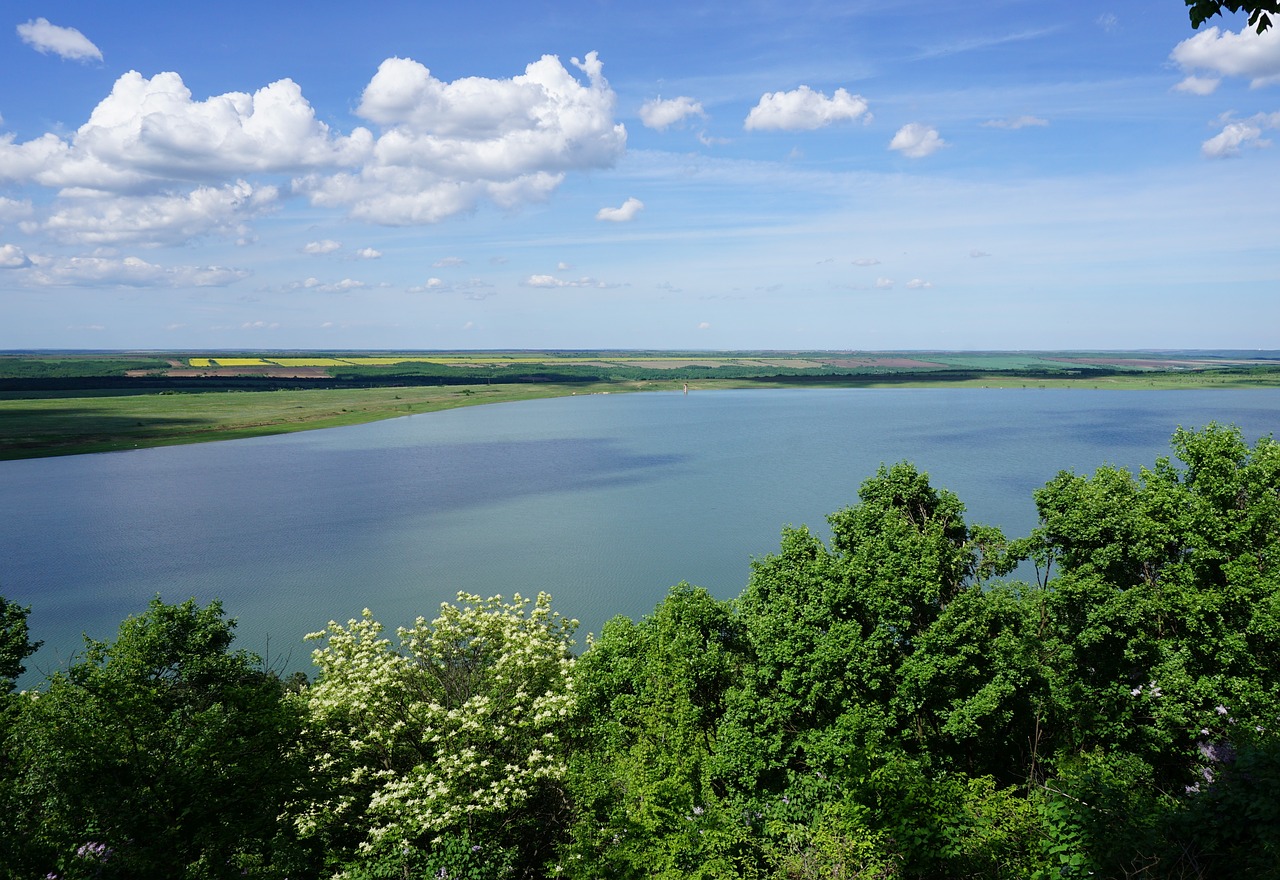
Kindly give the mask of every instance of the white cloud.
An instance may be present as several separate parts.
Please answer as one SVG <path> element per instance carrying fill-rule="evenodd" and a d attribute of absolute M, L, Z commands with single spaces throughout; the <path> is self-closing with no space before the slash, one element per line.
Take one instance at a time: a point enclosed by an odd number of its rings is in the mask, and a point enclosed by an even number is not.
<path fill-rule="evenodd" d="M 440 268 L 444 268 L 457 267 L 466 265 L 466 260 L 458 257 L 451 256 L 440 259 L 433 263 L 433 267 Z"/>
<path fill-rule="evenodd" d="M 851 261 L 854 266 L 867 267 L 881 264 L 880 260 L 873 258 L 861 258 Z"/>
<path fill-rule="evenodd" d="M 302 249 L 304 253 L 314 255 L 322 255 L 332 253 L 342 248 L 341 243 L 333 240 L 326 239 L 324 240 L 308 242 Z"/>
<path fill-rule="evenodd" d="M 564 261 L 557 262 L 557 271 L 567 271 L 573 268 L 572 265 Z"/>
<path fill-rule="evenodd" d="M 1049 125 L 1048 120 L 1030 115 L 1024 115 L 1009 119 L 995 119 L 982 123 L 983 127 L 1016 130 L 1028 127 L 1045 127 Z"/>
<path fill-rule="evenodd" d="M 891 141 L 887 149 L 896 150 L 910 158 L 922 158 L 930 155 L 946 145 L 935 129 L 920 123 L 910 123 L 900 128 Z"/>
<path fill-rule="evenodd" d="M 881 277 L 876 279 L 875 286 L 878 289 L 892 289 L 894 286 L 894 280 L 882 277 Z"/>
<path fill-rule="evenodd" d="M 830 99 L 823 92 L 815 92 L 805 84 L 792 91 L 768 93 L 764 94 L 746 117 L 744 128 L 748 130 L 812 130 L 826 126 L 835 122 L 856 119 L 866 113 L 868 106 L 866 101 L 861 95 L 851 95 L 845 88 L 838 88 Z"/>
<path fill-rule="evenodd" d="M 280 322 L 268 322 L 259 320 L 257 321 L 245 322 L 240 325 L 240 329 L 247 330 L 259 330 L 266 329 L 271 330 L 280 329 Z"/>
<path fill-rule="evenodd" d="M 30 261 L 26 256 L 22 248 L 16 245 L 10 244 L 0 245 L 0 269 L 22 268 L 30 265 Z"/>
<path fill-rule="evenodd" d="M 698 140 L 703 146 L 710 147 L 727 144 L 731 142 L 729 139 L 708 135 L 705 131 L 701 131 L 696 136 Z"/>
<path fill-rule="evenodd" d="M 1224 30 L 1216 26 L 1207 29 L 1177 44 L 1169 57 L 1189 74 L 1197 70 L 1207 70 L 1219 76 L 1237 76 L 1250 78 L 1253 88 L 1280 81 L 1280 29 L 1273 27 L 1259 35 L 1245 24 L 1240 33 Z"/>
<path fill-rule="evenodd" d="M 31 200 L 24 200 L 20 201 L 0 196 L 0 223 L 3 223 L 26 219 L 33 215 L 33 206 Z"/>
<path fill-rule="evenodd" d="M 54 258 L 30 256 L 31 267 L 20 271 L 29 287 L 89 286 L 151 288 L 221 287 L 249 276 L 247 271 L 222 267 L 192 267 L 188 266 L 166 267 L 150 263 L 135 257 L 115 258 L 93 257 Z"/>
<path fill-rule="evenodd" d="M 1227 122 L 1219 134 L 1203 142 L 1201 149 L 1202 155 L 1208 158 L 1231 158 L 1239 156 L 1243 147 L 1260 148 L 1270 146 L 1272 142 L 1262 137 L 1263 130 L 1280 128 L 1280 112 L 1269 114 L 1257 114 L 1247 120 Z"/>
<path fill-rule="evenodd" d="M 605 80 L 597 54 L 593 52 L 571 63 L 588 78 L 586 86 L 568 72 L 556 57 L 549 55 L 527 66 L 524 74 L 505 80 L 471 77 L 446 83 L 434 78 L 426 67 L 410 59 L 392 58 L 383 62 L 363 94 L 357 114 L 385 128 L 375 145 L 370 160 L 358 171 L 330 176 L 311 175 L 296 181 L 294 187 L 320 206 L 344 206 L 357 218 L 388 225 L 429 224 L 473 209 L 484 199 L 506 208 L 548 198 L 571 170 L 610 167 L 625 151 L 626 129 L 613 121 L 615 96 Z"/>
<path fill-rule="evenodd" d="M 974 249 L 969 252 L 969 256 L 972 258 L 979 258 L 988 257 L 992 254 L 978 249 Z"/>
<path fill-rule="evenodd" d="M 360 248 L 355 252 L 357 257 L 361 259 L 380 259 L 384 253 L 371 247 Z"/>
<path fill-rule="evenodd" d="M 1174 90 L 1200 96 L 1204 96 L 1213 93 L 1222 80 L 1218 78 L 1209 78 L 1190 75 L 1174 86 Z"/>
<path fill-rule="evenodd" d="M 618 208 L 604 207 L 597 212 L 595 219 L 599 221 L 618 222 L 628 222 L 634 219 L 644 207 L 644 203 L 638 199 L 630 197 Z"/>
<path fill-rule="evenodd" d="M 332 283 L 323 282 L 313 276 L 307 278 L 301 282 L 294 282 L 288 285 L 288 289 L 297 290 L 299 289 L 324 293 L 342 293 L 366 288 L 368 285 L 364 282 L 348 278 Z"/>
<path fill-rule="evenodd" d="M 917 278 L 915 278 L 907 282 L 905 286 L 909 289 L 926 289 L 934 287 L 931 282 Z"/>
<path fill-rule="evenodd" d="M 53 25 L 46 19 L 41 17 L 23 24 L 17 25 L 16 30 L 22 41 L 42 53 L 54 53 L 65 59 L 85 61 L 92 60 L 103 60 L 102 54 L 98 47 L 87 38 L 78 29 Z"/>
<path fill-rule="evenodd" d="M 1094 21 L 1104 32 L 1113 33 L 1117 30 L 1119 24 L 1117 16 L 1110 12 L 1099 15 Z"/>
<path fill-rule="evenodd" d="M 22 224 L 27 231 L 41 230 L 57 240 L 82 245 L 104 245 L 135 244 L 149 246 L 178 243 L 209 234 L 242 235 L 245 231 L 243 220 L 274 207 L 278 196 L 277 189 L 269 186 L 256 188 L 242 180 L 222 187 L 200 187 L 188 193 L 136 196 L 105 197 L 93 192 L 77 192 L 59 201 L 58 206 L 42 223 Z"/>
<path fill-rule="evenodd" d="M 642 123 L 647 127 L 661 131 L 692 116 L 706 117 L 702 104 L 687 96 L 681 96 L 673 99 L 656 98 L 646 102 L 641 106 L 639 113 Z"/>
<path fill-rule="evenodd" d="M 605 289 L 618 286 L 609 284 L 594 278 L 586 277 L 576 280 L 569 280 L 559 279 L 553 276 L 544 274 L 535 274 L 530 276 L 523 282 L 524 286 L 547 289 L 558 288 L 588 288 Z"/>
<path fill-rule="evenodd" d="M 708 322 L 700 322 L 697 326 L 697 330 L 706 330 L 710 329 L 712 325 Z"/>

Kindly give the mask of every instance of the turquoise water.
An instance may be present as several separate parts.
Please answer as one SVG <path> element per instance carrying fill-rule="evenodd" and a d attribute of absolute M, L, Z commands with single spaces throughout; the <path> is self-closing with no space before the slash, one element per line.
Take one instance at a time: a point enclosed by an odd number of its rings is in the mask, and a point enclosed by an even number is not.
<path fill-rule="evenodd" d="M 638 617 L 651 611 L 670 585 L 685 579 L 728 599 L 743 589 L 752 556 L 774 551 L 782 525 L 805 523 L 825 534 L 825 515 L 856 500 L 857 487 L 881 464 L 909 459 L 966 502 L 970 521 L 1001 525 L 1009 535 L 1024 534 L 1036 521 L 1030 493 L 1063 468 L 1086 473 L 1105 462 L 1135 468 L 1168 453 L 1168 438 L 1176 426 L 1197 427 L 1213 420 L 1241 425 L 1249 442 L 1280 429 L 1280 391 L 896 390 L 827 389 L 597 395 L 468 408 L 338 429 L 221 443 L 0 463 L 0 594 L 32 607 L 33 636 L 47 644 L 27 666 L 51 671 L 81 647 L 83 634 L 109 639 L 124 616 L 141 611 L 157 593 L 167 601 L 220 598 L 239 623 L 240 644 L 287 668 L 307 668 L 309 650 L 301 635 L 369 608 L 391 628 L 433 611 L 460 590 L 488 595 L 549 591 L 558 610 L 581 620 L 583 636 L 617 613 Z"/>

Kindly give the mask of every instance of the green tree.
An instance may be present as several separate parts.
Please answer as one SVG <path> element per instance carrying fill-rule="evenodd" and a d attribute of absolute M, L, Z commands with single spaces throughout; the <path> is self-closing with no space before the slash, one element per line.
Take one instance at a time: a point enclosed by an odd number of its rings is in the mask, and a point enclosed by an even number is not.
<path fill-rule="evenodd" d="M 40 647 L 42 642 L 30 642 L 28 620 L 30 607 L 22 607 L 0 595 L 0 694 L 12 692 L 17 678 L 24 674 L 26 670 L 23 661 Z"/>
<path fill-rule="evenodd" d="M 348 877 L 415 876 L 440 872 L 450 876 L 533 876 L 549 858 L 566 807 L 560 784 L 567 766 L 562 738 L 574 705 L 572 635 L 578 623 L 551 612 L 549 595 L 542 593 L 533 606 L 517 594 L 511 602 L 459 593 L 458 604 L 443 603 L 439 617 L 399 629 L 395 646 L 369 611 L 345 625 L 334 623 L 310 638 L 325 640 L 313 655 L 319 678 L 301 694 L 310 712 L 315 771 L 328 790 L 299 821 L 305 834 L 324 842 L 331 867 Z"/>
<path fill-rule="evenodd" d="M 21 699 L 15 725 L 18 802 L 8 841 L 18 859 L 8 864 L 13 876 L 75 876 L 203 878 L 278 874 L 298 865 L 302 856 L 277 818 L 300 793 L 307 768 L 295 752 L 303 716 L 285 700 L 283 686 L 252 654 L 232 649 L 234 621 L 225 619 L 220 603 L 168 605 L 156 598 L 143 614 L 125 620 L 114 642 L 89 641 L 83 659 Z"/>

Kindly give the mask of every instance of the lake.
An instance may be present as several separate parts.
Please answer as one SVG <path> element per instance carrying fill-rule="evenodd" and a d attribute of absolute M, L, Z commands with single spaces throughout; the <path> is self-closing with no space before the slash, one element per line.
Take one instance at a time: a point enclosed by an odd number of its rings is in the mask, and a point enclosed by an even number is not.
<path fill-rule="evenodd" d="M 435 610 L 459 590 L 486 595 L 550 591 L 555 609 L 583 621 L 579 640 L 614 614 L 649 614 L 670 586 L 684 579 L 729 599 L 745 586 L 751 557 L 775 551 L 783 524 L 807 524 L 826 535 L 825 515 L 856 501 L 858 487 L 882 463 L 910 460 L 967 503 L 969 521 L 996 524 L 1015 537 L 1036 525 L 1031 492 L 1064 468 L 1087 474 L 1105 462 L 1135 469 L 1169 453 L 1168 438 L 1177 426 L 1200 427 L 1212 420 L 1240 425 L 1249 443 L 1280 428 L 1280 390 L 1146 391 L 930 389 L 820 389 L 594 395 L 465 408 L 344 428 L 217 443 L 0 463 L 0 594 L 31 608 L 32 635 L 46 645 L 29 663 L 28 685 L 79 650 L 83 634 L 110 639 L 125 616 L 142 611 L 154 594 L 168 601 L 221 599 L 240 624 L 238 644 L 289 670 L 310 667 L 302 635 L 369 609 L 391 629 Z"/>

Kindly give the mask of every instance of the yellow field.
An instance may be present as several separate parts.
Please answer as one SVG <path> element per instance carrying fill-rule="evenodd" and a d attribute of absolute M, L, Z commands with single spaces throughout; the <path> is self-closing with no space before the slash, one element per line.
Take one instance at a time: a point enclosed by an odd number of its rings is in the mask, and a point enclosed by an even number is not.
<path fill-rule="evenodd" d="M 315 357 L 311 358 L 268 358 L 270 363 L 286 367 L 321 367 L 350 365 L 351 361 L 335 358 Z"/>
<path fill-rule="evenodd" d="M 210 359 L 201 357 L 203 358 L 190 358 L 188 362 L 191 367 L 207 368 L 212 365 Z"/>
<path fill-rule="evenodd" d="M 257 366 L 271 366 L 268 362 L 260 358 L 225 358 L 220 357 L 211 359 L 219 366 L 230 367 Z"/>

